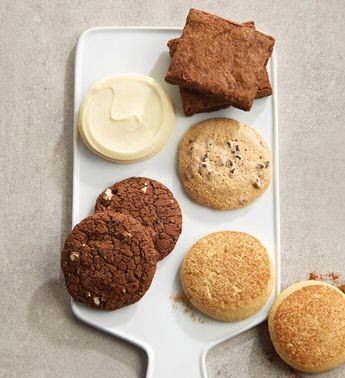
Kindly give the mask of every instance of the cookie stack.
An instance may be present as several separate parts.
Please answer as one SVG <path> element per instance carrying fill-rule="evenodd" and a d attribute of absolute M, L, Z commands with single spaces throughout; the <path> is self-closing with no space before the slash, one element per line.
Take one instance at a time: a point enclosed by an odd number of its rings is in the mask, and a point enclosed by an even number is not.
<path fill-rule="evenodd" d="M 157 262 L 168 255 L 174 248 L 182 229 L 182 214 L 178 203 L 169 189 L 157 181 L 143 177 L 132 177 L 106 188 L 97 198 L 94 213 L 77 224 L 67 238 L 61 256 L 61 264 L 68 292 L 75 299 L 91 307 L 104 310 L 114 310 L 137 302 L 146 292 L 150 286 L 156 269 Z"/>
<path fill-rule="evenodd" d="M 166 82 L 180 86 L 180 92 L 184 110 L 186 116 L 190 116 L 196 113 L 213 111 L 232 106 L 247 111 L 251 109 L 254 99 L 270 95 L 272 91 L 266 67 L 273 50 L 275 39 L 256 30 L 252 21 L 242 24 L 226 20 L 220 17 L 195 9 L 190 9 L 181 37 L 169 41 L 168 45 L 172 61 L 165 77 Z"/>

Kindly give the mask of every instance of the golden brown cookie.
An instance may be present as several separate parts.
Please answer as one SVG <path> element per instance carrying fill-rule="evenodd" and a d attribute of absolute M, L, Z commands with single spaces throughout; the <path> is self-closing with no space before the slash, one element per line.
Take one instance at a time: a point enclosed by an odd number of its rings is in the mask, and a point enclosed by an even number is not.
<path fill-rule="evenodd" d="M 274 281 L 271 263 L 265 247 L 255 238 L 242 232 L 224 231 L 207 235 L 196 242 L 187 253 L 182 264 L 180 275 L 183 289 L 189 301 L 198 309 L 213 318 L 225 321 L 235 321 L 245 319 L 259 311 L 266 302 L 272 290 Z"/>
<path fill-rule="evenodd" d="M 307 373 L 316 373 L 332 369 L 345 362 L 345 294 L 335 287 L 326 283 L 315 281 L 304 281 L 295 284 L 283 291 L 274 302 L 269 315 L 268 322 L 270 337 L 277 352 L 283 360 L 294 368 Z"/>
<path fill-rule="evenodd" d="M 91 307 L 102 310 L 114 310 L 137 302 L 146 292 L 150 286 L 156 269 L 157 253 L 154 248 L 152 240 L 144 228 L 139 222 L 129 215 L 108 211 L 104 211 L 89 216 L 80 222 L 67 237 L 64 248 L 61 254 L 61 265 L 65 280 L 67 290 L 73 298 Z"/>
<path fill-rule="evenodd" d="M 179 174 L 187 194 L 197 203 L 216 209 L 235 209 L 247 206 L 264 193 L 270 183 L 270 154 L 267 144 L 256 130 L 232 119 L 224 118 L 209 119 L 193 126 L 184 134 L 179 147 Z"/>

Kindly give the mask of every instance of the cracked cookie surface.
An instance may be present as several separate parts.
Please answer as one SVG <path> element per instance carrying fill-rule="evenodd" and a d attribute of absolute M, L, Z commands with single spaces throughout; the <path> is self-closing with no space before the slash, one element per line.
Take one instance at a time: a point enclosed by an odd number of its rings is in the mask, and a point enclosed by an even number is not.
<path fill-rule="evenodd" d="M 146 292 L 150 286 L 156 269 L 157 254 L 150 236 L 140 223 L 129 215 L 108 211 L 104 211 L 89 216 L 76 225 L 67 238 L 61 256 L 61 265 L 65 278 L 66 287 L 70 295 L 75 299 L 91 307 L 103 310 L 114 310 L 137 302 Z"/>
<path fill-rule="evenodd" d="M 242 232 L 222 231 L 207 235 L 196 242 L 186 254 L 181 269 L 180 276 L 183 289 L 189 301 L 198 309 L 213 318 L 225 321 L 235 321 L 244 319 L 256 313 L 266 302 L 273 288 L 273 275 L 271 263 L 265 247 L 255 238 Z"/>
<path fill-rule="evenodd" d="M 182 214 L 178 203 L 169 189 L 161 183 L 152 179 L 144 177 L 130 177 L 107 188 L 101 193 L 97 199 L 95 207 L 95 212 L 107 210 L 108 209 L 131 215 L 143 225 L 153 240 L 156 251 L 157 250 L 159 260 L 165 257 L 173 250 L 182 230 Z"/>
<path fill-rule="evenodd" d="M 179 174 L 187 194 L 197 203 L 213 208 L 222 210 L 229 209 L 235 209 L 247 206 L 264 193 L 269 185 L 271 160 L 268 146 L 257 131 L 232 119 L 224 118 L 217 118 L 204 121 L 193 126 L 184 134 L 179 147 Z"/>
<path fill-rule="evenodd" d="M 275 350 L 284 361 L 295 369 L 308 373 L 320 373 L 335 368 L 345 362 L 345 295 L 336 287 L 325 282 L 309 280 L 296 283 L 286 289 L 277 297 L 270 310 L 268 318 L 268 330 Z"/>

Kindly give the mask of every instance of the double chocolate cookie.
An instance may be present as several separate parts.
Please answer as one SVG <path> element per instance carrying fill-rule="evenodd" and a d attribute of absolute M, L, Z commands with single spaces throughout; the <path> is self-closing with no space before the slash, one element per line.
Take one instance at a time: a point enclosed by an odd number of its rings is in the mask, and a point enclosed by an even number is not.
<path fill-rule="evenodd" d="M 104 211 L 89 216 L 80 222 L 67 237 L 61 256 L 61 264 L 68 292 L 75 299 L 91 307 L 103 310 L 114 310 L 134 303 L 141 299 L 150 286 L 156 269 L 157 255 L 151 238 L 141 223 L 128 214 L 123 214 L 110 211 Z"/>
<path fill-rule="evenodd" d="M 154 246 L 158 253 L 159 260 L 168 255 L 174 248 L 182 229 L 182 214 L 178 203 L 169 189 L 161 183 L 145 177 L 132 177 L 116 183 L 106 189 L 99 196 L 96 202 L 95 208 L 95 212 L 107 210 L 111 210 L 131 215 L 143 225 L 154 242 Z"/>

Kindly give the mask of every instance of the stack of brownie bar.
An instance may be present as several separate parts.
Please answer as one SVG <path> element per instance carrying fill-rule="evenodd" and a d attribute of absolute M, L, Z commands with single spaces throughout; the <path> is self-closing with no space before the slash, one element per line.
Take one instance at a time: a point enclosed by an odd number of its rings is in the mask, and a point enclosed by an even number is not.
<path fill-rule="evenodd" d="M 183 108 L 186 116 L 190 116 L 196 113 L 213 111 L 232 106 L 247 111 L 251 109 L 254 99 L 271 95 L 272 91 L 266 67 L 268 61 L 272 53 L 275 39 L 256 30 L 253 21 L 241 24 L 195 9 L 190 9 L 181 37 L 169 41 L 168 45 L 172 61 L 165 78 L 168 83 L 179 85 Z"/>

